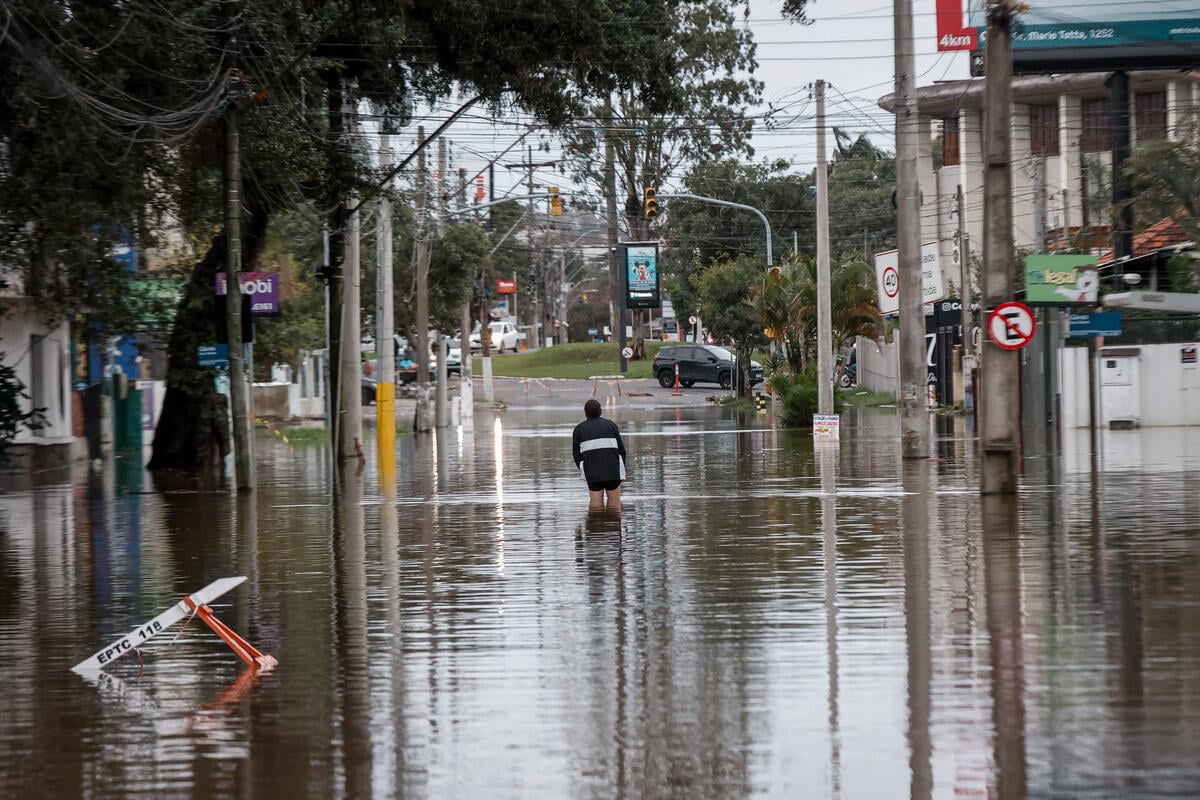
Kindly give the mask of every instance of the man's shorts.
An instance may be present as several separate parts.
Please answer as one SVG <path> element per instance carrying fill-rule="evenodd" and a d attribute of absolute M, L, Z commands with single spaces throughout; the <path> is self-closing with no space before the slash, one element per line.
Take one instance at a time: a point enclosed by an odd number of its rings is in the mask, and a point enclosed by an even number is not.
<path fill-rule="evenodd" d="M 621 484 L 621 480 L 613 480 L 611 481 L 604 481 L 596 482 L 588 481 L 588 487 L 591 492 L 607 491 L 611 492 L 619 488 Z"/>

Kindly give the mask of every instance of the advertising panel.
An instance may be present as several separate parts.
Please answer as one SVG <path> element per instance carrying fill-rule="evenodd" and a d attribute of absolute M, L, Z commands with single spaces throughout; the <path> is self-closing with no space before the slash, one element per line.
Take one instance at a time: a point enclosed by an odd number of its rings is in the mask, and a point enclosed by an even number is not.
<path fill-rule="evenodd" d="M 1026 257 L 1026 303 L 1030 305 L 1053 305 L 1096 304 L 1098 300 L 1100 280 L 1097 268 L 1098 260 L 1095 256 L 1076 254 L 1055 254 L 1051 255 L 1034 255 Z"/>
<path fill-rule="evenodd" d="M 632 309 L 660 308 L 661 303 L 657 264 L 658 256 L 658 242 L 624 244 L 626 272 L 626 307 Z"/>
<path fill-rule="evenodd" d="M 1177 2 L 1097 2 L 1082 4 L 1075 0 L 1043 0 L 1022 13 L 1013 33 L 1013 65 L 1015 74 L 1116 69 L 1187 67 L 1200 63 L 1200 0 L 1181 0 Z M 972 4 L 969 23 L 978 28 L 980 50 L 986 46 L 986 22 L 984 10 Z"/>
<path fill-rule="evenodd" d="M 280 310 L 279 303 L 279 277 L 277 272 L 255 272 L 241 272 L 240 281 L 242 294 L 250 296 L 251 300 L 251 314 L 278 314 Z M 221 296 L 225 295 L 227 290 L 225 272 L 218 272 L 216 282 L 216 295 Z"/>

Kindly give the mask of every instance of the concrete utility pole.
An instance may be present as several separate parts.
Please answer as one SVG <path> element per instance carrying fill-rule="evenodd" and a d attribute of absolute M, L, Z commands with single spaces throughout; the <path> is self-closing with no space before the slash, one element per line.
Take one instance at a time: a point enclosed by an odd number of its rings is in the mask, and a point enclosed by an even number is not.
<path fill-rule="evenodd" d="M 984 258 L 982 310 L 985 318 L 995 306 L 1014 298 L 1011 189 L 1011 149 L 1012 7 L 1007 1 L 991 3 L 987 13 L 987 43 L 985 55 L 985 93 Z M 998 347 L 985 335 L 981 342 L 981 384 L 977 406 L 982 455 L 980 492 L 985 495 L 1016 493 L 1020 461 L 1018 353 Z"/>
<path fill-rule="evenodd" d="M 920 211 L 921 199 L 917 169 L 920 129 L 916 95 L 912 11 L 912 0 L 897 0 L 894 5 L 896 123 L 896 193 L 898 248 L 900 338 L 900 397 L 903 458 L 924 458 L 928 456 L 928 400 L 920 229 Z"/>
<path fill-rule="evenodd" d="M 828 193 L 828 180 L 826 159 L 825 110 L 825 81 L 817 80 L 815 84 L 817 139 L 816 185 L 817 193 L 816 223 L 817 243 L 817 306 L 818 340 L 817 368 L 818 374 L 818 414 L 830 416 L 834 412 L 832 378 L 834 369 L 831 321 L 831 290 Z"/>
<path fill-rule="evenodd" d="M 961 313 L 961 323 L 963 339 L 963 355 L 971 355 L 973 347 L 971 324 L 971 306 L 972 290 L 968 248 L 969 244 L 966 237 L 965 200 L 961 185 L 958 185 L 956 195 L 956 206 L 957 226 L 956 237 L 959 256 Z M 969 376 L 964 375 L 964 383 L 969 385 Z"/>
<path fill-rule="evenodd" d="M 393 476 L 396 467 L 395 452 L 396 421 L 395 416 L 395 365 L 393 275 L 392 204 L 389 192 L 391 182 L 389 179 L 382 188 L 379 201 L 377 231 L 376 329 L 376 419 L 380 476 Z M 381 132 L 379 144 L 379 164 L 385 173 L 389 170 L 391 153 L 389 135 Z"/>
<path fill-rule="evenodd" d="M 416 283 L 416 371 L 417 397 L 414 424 L 414 432 L 424 432 L 430 429 L 428 401 L 429 365 L 429 317 L 428 276 L 430 257 L 429 229 L 427 215 L 426 164 L 424 147 L 425 139 L 424 126 L 418 126 L 418 160 L 415 197 L 416 249 L 415 255 Z"/>
<path fill-rule="evenodd" d="M 553 167 L 558 162 L 552 161 L 534 163 L 531 144 L 527 149 L 528 154 L 527 161 L 523 163 L 504 165 L 509 169 L 523 169 L 527 171 L 526 186 L 527 184 L 528 203 L 526 219 L 526 227 L 527 245 L 529 249 L 528 259 L 529 271 L 531 282 L 536 283 L 539 277 L 533 239 L 534 211 L 534 190 L 536 185 L 534 181 L 535 169 L 542 167 Z M 537 347 L 542 347 L 545 330 L 540 337 L 536 334 L 536 323 L 542 315 L 535 310 L 535 342 Z M 544 304 L 545 300 L 544 296 L 545 292 L 544 287 L 539 300 L 539 304 Z"/>
<path fill-rule="evenodd" d="M 254 462 L 251 449 L 252 438 L 249 434 L 251 422 L 248 413 L 248 398 L 241 331 L 242 294 L 240 277 L 242 269 L 241 229 L 240 110 L 236 101 L 230 100 L 226 110 L 226 148 L 225 157 L 226 209 L 225 224 L 226 246 L 225 272 L 226 282 L 226 314 L 228 365 L 232 427 L 235 457 L 235 478 L 238 491 L 252 491 L 255 485 Z"/>
<path fill-rule="evenodd" d="M 615 160 L 611 132 L 612 112 L 611 97 L 605 97 L 605 119 L 607 126 L 604 131 L 604 163 L 603 188 L 607 226 L 608 260 L 609 271 L 610 325 L 614 339 L 618 338 L 618 303 L 623 304 L 625 299 L 620 293 L 621 282 L 617 271 L 616 252 L 619 236 L 616 195 L 615 190 Z M 623 357 L 621 363 L 623 372 L 627 371 L 627 365 Z"/>
<path fill-rule="evenodd" d="M 361 279 L 360 216 L 357 197 L 350 193 L 346 199 L 345 260 L 343 266 L 343 295 L 341 379 L 340 383 L 341 403 L 344 413 L 337 446 L 339 460 L 363 457 L 361 442 L 363 429 L 361 386 Z M 351 137 L 353 142 L 355 122 L 351 116 Z"/>

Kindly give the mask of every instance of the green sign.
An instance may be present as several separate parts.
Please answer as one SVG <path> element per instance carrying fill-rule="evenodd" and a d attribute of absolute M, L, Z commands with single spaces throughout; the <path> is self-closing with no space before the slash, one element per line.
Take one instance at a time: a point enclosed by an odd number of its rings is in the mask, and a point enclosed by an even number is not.
<path fill-rule="evenodd" d="M 1099 273 L 1097 268 L 1098 260 L 1095 256 L 1057 254 L 1053 255 L 1033 255 L 1026 258 L 1025 303 L 1033 305 L 1056 305 L 1097 304 L 1099 295 Z"/>

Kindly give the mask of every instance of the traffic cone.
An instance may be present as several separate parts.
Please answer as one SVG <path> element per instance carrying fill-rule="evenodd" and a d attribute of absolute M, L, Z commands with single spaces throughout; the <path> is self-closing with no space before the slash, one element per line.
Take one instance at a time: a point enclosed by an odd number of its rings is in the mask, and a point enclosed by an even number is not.
<path fill-rule="evenodd" d="M 680 396 L 681 394 L 679 376 L 679 367 L 677 363 L 674 368 L 675 374 L 675 381 L 674 390 L 672 396 Z"/>

